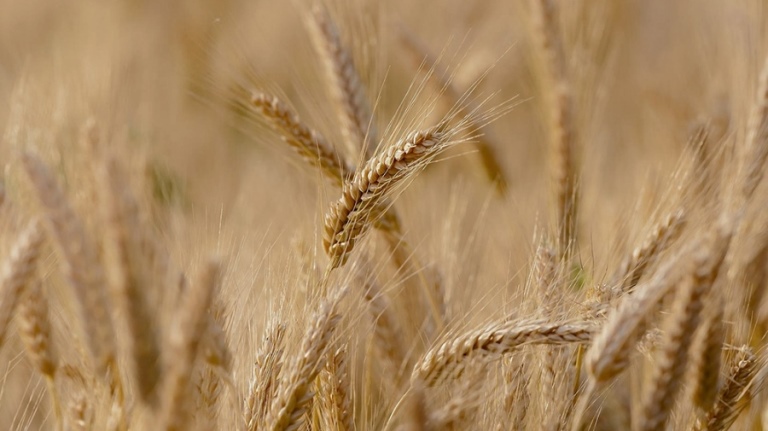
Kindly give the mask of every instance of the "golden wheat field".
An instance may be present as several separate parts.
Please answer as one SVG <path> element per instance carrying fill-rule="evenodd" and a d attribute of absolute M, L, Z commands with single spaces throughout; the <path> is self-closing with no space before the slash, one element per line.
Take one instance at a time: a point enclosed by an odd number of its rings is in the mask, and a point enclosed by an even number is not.
<path fill-rule="evenodd" d="M 768 180 L 763 179 L 768 161 L 768 2 L 757 0 L 391 0 L 218 0 L 0 0 L 0 430 L 298 430 L 427 430 L 768 430 Z"/>

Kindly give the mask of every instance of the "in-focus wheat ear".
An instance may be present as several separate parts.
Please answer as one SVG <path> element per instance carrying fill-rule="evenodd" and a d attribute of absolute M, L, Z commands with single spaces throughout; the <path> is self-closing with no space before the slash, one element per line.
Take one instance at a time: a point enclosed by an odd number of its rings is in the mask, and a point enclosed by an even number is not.
<path fill-rule="evenodd" d="M 364 235 L 377 215 L 376 210 L 383 199 L 404 179 L 426 163 L 438 153 L 445 148 L 452 134 L 447 131 L 445 122 L 434 127 L 421 131 L 411 133 L 386 149 L 382 154 L 375 156 L 365 164 L 343 188 L 342 197 L 334 203 L 326 214 L 323 241 L 324 248 L 331 260 L 330 268 L 335 268 L 345 263 L 358 240 Z"/>

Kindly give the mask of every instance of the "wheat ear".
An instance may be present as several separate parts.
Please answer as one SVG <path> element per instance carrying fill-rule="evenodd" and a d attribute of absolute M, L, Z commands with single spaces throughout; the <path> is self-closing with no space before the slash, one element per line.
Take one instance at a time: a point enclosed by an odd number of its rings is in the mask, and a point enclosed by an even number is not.
<path fill-rule="evenodd" d="M 34 187 L 36 193 L 45 210 L 49 227 L 53 238 L 61 251 L 63 271 L 77 298 L 81 320 L 93 360 L 98 373 L 103 376 L 111 371 L 112 383 L 120 398 L 122 389 L 115 366 L 116 351 L 114 334 L 105 292 L 106 281 L 94 245 L 86 236 L 84 228 L 76 216 L 50 170 L 40 159 L 29 153 L 23 153 L 22 158 L 23 166 Z"/>
<path fill-rule="evenodd" d="M 692 372 L 694 384 L 691 396 L 695 405 L 704 412 L 708 411 L 712 407 L 717 395 L 718 383 L 722 359 L 722 351 L 725 339 L 725 329 L 722 321 L 723 317 L 723 305 L 711 300 L 704 312 L 704 321 L 697 331 L 691 351 Z M 714 294 L 709 297 L 719 299 Z"/>
<path fill-rule="evenodd" d="M 422 380 L 430 386 L 443 381 L 448 375 L 460 375 L 470 358 L 485 358 L 496 359 L 515 350 L 521 346 L 534 344 L 559 345 L 589 342 L 595 329 L 592 324 L 583 322 L 553 322 L 537 320 L 525 320 L 490 324 L 480 329 L 456 336 L 429 350 L 414 369 L 413 378 Z"/>
<path fill-rule="evenodd" d="M 269 410 L 266 429 L 273 431 L 293 431 L 299 429 L 304 422 L 304 417 L 313 398 L 313 382 L 325 364 L 329 344 L 341 317 L 338 311 L 338 304 L 344 291 L 342 290 L 324 303 L 312 319 L 312 323 L 301 344 L 298 355 L 287 370 Z"/>
<path fill-rule="evenodd" d="M 55 385 L 55 378 L 58 366 L 57 358 L 53 349 L 47 299 L 44 294 L 40 281 L 33 281 L 30 285 L 25 299 L 20 303 L 19 316 L 19 332 L 26 349 L 27 354 L 36 369 L 46 380 L 48 391 L 58 430 L 63 430 L 63 419 L 59 395 Z"/>
<path fill-rule="evenodd" d="M 281 134 L 283 140 L 290 146 L 308 163 L 313 166 L 318 167 L 327 179 L 340 186 L 352 178 L 354 168 L 345 164 L 322 135 L 310 128 L 301 121 L 298 115 L 276 97 L 262 93 L 254 92 L 251 97 L 251 104 L 272 126 L 275 130 Z M 375 227 L 389 234 L 386 238 L 392 247 L 397 247 L 401 239 L 400 223 L 396 214 L 388 209 L 389 205 L 386 201 L 382 201 L 380 205 L 372 210 L 379 216 L 375 220 Z"/>
<path fill-rule="evenodd" d="M 268 327 L 262 340 L 256 356 L 256 368 L 244 406 L 246 431 L 256 431 L 260 424 L 264 424 L 272 400 L 276 392 L 284 360 L 283 355 L 284 347 L 285 325 L 272 320 Z"/>
<path fill-rule="evenodd" d="M 685 213 L 682 208 L 670 214 L 653 228 L 651 232 L 641 245 L 633 250 L 632 254 L 623 261 L 611 284 L 618 287 L 618 291 L 613 292 L 614 296 L 619 296 L 631 291 L 636 286 L 648 267 L 656 257 L 671 245 L 680 235 L 686 223 Z"/>
<path fill-rule="evenodd" d="M 697 422 L 695 429 L 699 431 L 725 431 L 732 425 L 751 400 L 749 386 L 755 377 L 758 370 L 758 363 L 756 357 L 749 347 L 742 346 L 733 361 L 725 382 L 718 394 L 714 405 L 707 415 L 704 421 Z"/>
<path fill-rule="evenodd" d="M 11 251 L 10 255 L 6 258 L 0 271 L 0 347 L 2 347 L 6 333 L 16 307 L 28 284 L 36 266 L 43 239 L 43 233 L 38 220 L 33 220 L 19 236 Z"/>
<path fill-rule="evenodd" d="M 574 160 L 575 144 L 575 132 L 571 92 L 567 76 L 567 69 L 557 17 L 557 12 L 552 0 L 531 0 L 532 18 L 540 51 L 545 59 L 544 68 L 553 88 L 551 115 L 552 145 L 551 156 L 556 190 L 557 214 L 560 254 L 564 257 L 573 246 L 576 238 L 577 199 L 576 172 Z"/>
<path fill-rule="evenodd" d="M 151 265 L 141 251 L 135 235 L 142 231 L 139 221 L 138 206 L 134 198 L 128 190 L 127 181 L 119 165 L 112 158 L 108 158 L 101 167 L 100 173 L 102 199 L 106 217 L 105 253 L 108 263 L 107 267 L 110 272 L 114 305 L 120 311 L 116 314 L 123 319 L 123 325 L 128 331 L 127 341 L 132 374 L 133 378 L 137 384 L 139 397 L 143 402 L 155 406 L 157 401 L 155 390 L 157 383 L 161 380 L 160 357 L 160 349 L 154 316 L 144 292 L 148 286 L 154 286 L 154 281 L 146 269 Z"/>
<path fill-rule="evenodd" d="M 757 96 L 750 115 L 746 138 L 746 145 L 743 152 L 742 166 L 741 195 L 740 208 L 750 201 L 754 192 L 761 180 L 768 155 L 768 132 L 768 57 L 764 65 L 759 78 Z"/>
<path fill-rule="evenodd" d="M 694 257 L 693 270 L 676 297 L 669 320 L 665 328 L 662 348 L 655 360 L 652 381 L 644 399 L 639 429 L 651 431 L 663 430 L 667 421 L 676 396 L 680 389 L 687 364 L 694 333 L 698 326 L 705 299 L 717 278 L 729 244 L 729 237 L 718 237 L 709 249 L 699 250 L 699 255 Z"/>
<path fill-rule="evenodd" d="M 299 154 L 308 163 L 321 169 L 327 178 L 339 185 L 343 183 L 344 179 L 355 170 L 345 165 L 324 137 L 318 132 L 312 129 L 301 121 L 300 117 L 277 97 L 258 92 L 254 92 L 251 96 L 251 106 L 258 111 L 281 136 L 283 140 Z"/>
<path fill-rule="evenodd" d="M 352 160 L 359 158 L 361 154 L 367 158 L 371 155 L 371 143 L 377 142 L 376 131 L 372 121 L 372 116 L 365 90 L 354 64 L 351 56 L 343 44 L 336 26 L 325 8 L 317 4 L 313 8 L 309 25 L 315 47 L 323 61 L 327 78 L 337 103 L 343 138 L 346 147 L 347 155 Z"/>
<path fill-rule="evenodd" d="M 335 268 L 345 263 L 357 240 L 365 234 L 375 216 L 375 211 L 383 200 L 399 183 L 425 164 L 448 145 L 452 134 L 446 130 L 445 122 L 429 129 L 411 133 L 386 149 L 384 153 L 372 158 L 344 185 L 341 198 L 333 204 L 326 214 L 323 241 L 324 248 L 331 260 L 330 269 Z"/>
<path fill-rule="evenodd" d="M 341 347 L 329 355 L 325 370 L 321 373 L 320 386 L 324 395 L 322 399 L 325 424 L 326 428 L 341 431 L 354 431 L 355 427 L 352 408 L 350 376 L 348 366 L 348 351 L 346 347 Z"/>
<path fill-rule="evenodd" d="M 207 310 L 212 302 L 212 298 L 219 280 L 219 264 L 213 260 L 205 263 L 197 279 L 183 297 L 175 324 L 170 333 L 168 342 L 171 355 L 167 360 L 171 361 L 167 371 L 163 389 L 162 406 L 162 429 L 169 431 L 184 430 L 190 418 L 187 411 L 191 386 L 192 375 L 202 338 L 204 337 L 208 322 L 207 317 Z"/>

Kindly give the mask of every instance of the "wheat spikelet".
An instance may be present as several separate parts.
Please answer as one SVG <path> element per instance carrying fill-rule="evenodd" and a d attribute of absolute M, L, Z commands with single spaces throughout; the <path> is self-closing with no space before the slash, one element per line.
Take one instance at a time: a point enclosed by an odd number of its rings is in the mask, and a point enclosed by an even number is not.
<path fill-rule="evenodd" d="M 749 347 L 743 346 L 733 360 L 727 379 L 718 393 L 714 406 L 709 411 L 704 421 L 697 422 L 695 430 L 723 431 L 728 429 L 746 407 L 751 399 L 751 394 L 749 390 L 749 386 L 758 370 L 756 357 Z"/>
<path fill-rule="evenodd" d="M 332 337 L 341 317 L 337 310 L 338 304 L 343 294 L 344 289 L 326 301 L 312 319 L 311 325 L 302 341 L 298 355 L 287 370 L 270 407 L 267 417 L 267 429 L 274 431 L 291 431 L 299 429 L 305 421 L 303 417 L 309 410 L 309 404 L 314 396 L 312 386 L 315 378 L 324 366 L 326 359 L 326 353 Z"/>
<path fill-rule="evenodd" d="M 466 429 L 479 409 L 482 402 L 480 390 L 485 376 L 480 372 L 476 372 L 467 377 L 452 397 L 439 408 L 430 412 L 428 420 L 429 428 L 433 430 L 461 430 Z"/>
<path fill-rule="evenodd" d="M 573 103 L 567 76 L 567 69 L 557 17 L 557 12 L 552 0 L 531 0 L 532 18 L 540 50 L 544 58 L 544 68 L 553 89 L 551 119 L 552 123 L 551 152 L 554 181 L 556 189 L 557 215 L 560 255 L 564 257 L 573 246 L 576 239 L 576 224 L 578 195 L 574 157 L 576 139 L 572 107 Z"/>
<path fill-rule="evenodd" d="M 442 70 L 427 48 L 412 34 L 401 27 L 399 32 L 400 40 L 405 50 L 409 52 L 414 59 L 414 63 L 418 65 L 420 71 L 427 71 L 426 78 L 440 95 L 447 106 L 459 106 L 460 117 L 468 117 L 471 111 L 470 107 L 462 105 L 462 94 L 452 80 L 446 78 L 449 74 L 444 70 Z M 507 175 L 499 162 L 499 158 L 488 136 L 479 136 L 472 144 L 477 150 L 483 170 L 488 180 L 496 186 L 497 191 L 501 194 L 507 193 L 508 185 Z M 468 125 L 473 134 L 481 135 L 483 126 L 473 121 Z"/>
<path fill-rule="evenodd" d="M 272 321 L 266 331 L 256 356 L 256 368 L 244 406 L 246 431 L 256 431 L 259 425 L 264 423 L 271 401 L 275 395 L 284 360 L 283 355 L 283 341 L 286 328 L 284 324 Z"/>
<path fill-rule="evenodd" d="M 322 400 L 324 404 L 324 415 L 326 429 L 333 429 L 341 431 L 353 431 L 355 428 L 351 400 L 351 384 L 347 361 L 348 351 L 346 347 L 341 347 L 331 354 L 329 354 L 329 358 L 326 363 L 326 367 L 321 376 L 321 387 L 325 396 Z"/>
<path fill-rule="evenodd" d="M 48 304 L 39 281 L 35 281 L 30 284 L 25 300 L 20 303 L 19 310 L 19 331 L 30 359 L 36 369 L 44 376 L 54 378 L 57 367 L 57 361 L 51 343 L 50 323 L 48 316 Z"/>
<path fill-rule="evenodd" d="M 413 378 L 422 380 L 429 385 L 434 385 L 445 379 L 445 375 L 459 375 L 465 367 L 465 362 L 476 357 L 482 358 L 487 357 L 496 358 L 513 351 L 523 345 L 537 344 L 558 345 L 589 342 L 595 329 L 593 325 L 585 322 L 553 322 L 537 320 L 524 320 L 490 324 L 483 328 L 457 336 L 429 350 L 414 369 Z"/>
<path fill-rule="evenodd" d="M 503 403 L 502 408 L 508 418 L 508 425 L 502 428 L 500 423 L 499 430 L 504 429 L 522 430 L 525 426 L 527 414 L 530 407 L 530 398 L 528 385 L 530 381 L 527 358 L 523 356 L 519 358 L 513 358 L 518 362 L 514 363 L 511 360 L 504 365 L 502 370 L 504 383 Z"/>
<path fill-rule="evenodd" d="M 213 260 L 205 263 L 197 281 L 193 283 L 183 299 L 175 325 L 171 330 L 169 338 L 169 349 L 171 350 L 170 365 L 167 370 L 163 390 L 162 407 L 162 429 L 169 430 L 184 430 L 189 419 L 188 408 L 192 374 L 198 354 L 199 346 L 207 328 L 207 310 L 212 301 L 212 297 L 219 279 L 219 264 Z"/>
<path fill-rule="evenodd" d="M 315 47 L 323 61 L 327 78 L 337 103 L 341 128 L 348 157 L 355 161 L 362 153 L 367 159 L 371 154 L 371 143 L 377 142 L 376 131 L 372 121 L 372 115 L 364 88 L 350 54 L 342 43 L 338 30 L 332 19 L 325 8 L 316 3 L 313 8 L 309 25 Z"/>
<path fill-rule="evenodd" d="M 217 421 L 221 407 L 219 402 L 223 389 L 222 380 L 220 376 L 219 370 L 212 366 L 208 365 L 199 373 L 198 381 L 195 386 L 197 394 L 197 403 L 195 410 L 195 415 L 198 421 L 205 423 L 205 426 L 212 429 L 216 428 Z M 199 419 L 204 414 L 204 421 Z"/>
<path fill-rule="evenodd" d="M 446 147 L 452 134 L 445 130 L 445 123 L 423 131 L 413 132 L 386 149 L 386 151 L 368 161 L 343 188 L 342 197 L 326 212 L 323 240 L 324 248 L 331 260 L 330 268 L 335 268 L 345 263 L 356 242 L 367 230 L 375 215 L 374 211 L 385 197 L 395 186 Z"/>
<path fill-rule="evenodd" d="M 63 428 L 63 421 L 59 398 L 55 385 L 55 377 L 57 370 L 57 358 L 53 349 L 48 307 L 48 302 L 43 292 L 40 281 L 33 281 L 29 286 L 25 299 L 19 304 L 19 331 L 28 356 L 36 370 L 45 377 L 58 431 Z"/>
<path fill-rule="evenodd" d="M 254 92 L 251 96 L 251 106 L 262 114 L 265 119 L 281 134 L 283 140 L 297 152 L 308 163 L 321 169 L 326 177 L 338 185 L 342 185 L 345 178 L 355 170 L 345 165 L 339 158 L 331 146 L 323 136 L 303 123 L 298 115 L 276 97 L 258 92 Z"/>
<path fill-rule="evenodd" d="M 37 196 L 44 208 L 52 236 L 61 251 L 63 271 L 77 297 L 81 320 L 97 373 L 103 376 L 111 369 L 112 378 L 116 380 L 112 385 L 119 385 L 114 367 L 116 349 L 114 333 L 104 290 L 106 282 L 93 245 L 86 236 L 82 225 L 75 215 L 49 169 L 40 159 L 29 153 L 24 153 L 22 157 L 23 166 L 36 191 Z"/>
<path fill-rule="evenodd" d="M 142 401 L 155 406 L 157 400 L 155 389 L 161 378 L 160 359 L 160 349 L 154 316 L 144 292 L 148 286 L 155 286 L 156 281 L 145 270 L 151 266 L 142 252 L 136 237 L 142 234 L 136 201 L 129 191 L 125 177 L 120 167 L 113 158 L 108 158 L 102 165 L 99 173 L 103 205 L 105 211 L 106 225 L 105 248 L 113 296 L 113 302 L 129 334 L 127 341 L 132 374 L 138 388 L 138 392 Z"/>
<path fill-rule="evenodd" d="M 729 238 L 718 237 L 709 249 L 701 250 L 699 255 L 694 257 L 692 273 L 676 296 L 670 317 L 664 333 L 664 339 L 661 351 L 655 358 L 652 381 L 644 399 L 642 413 L 640 420 L 640 430 L 663 430 L 682 382 L 689 356 L 688 351 L 693 339 L 693 335 L 698 326 L 705 299 L 718 275 L 729 244 Z"/>
<path fill-rule="evenodd" d="M 555 254 L 551 248 L 544 244 L 540 244 L 536 251 L 533 267 L 533 279 L 540 294 L 543 313 L 545 317 L 550 317 L 553 307 L 552 301 L 553 291 L 556 287 L 555 285 L 557 274 L 557 266 Z"/>
<path fill-rule="evenodd" d="M 91 421 L 88 415 L 88 399 L 85 393 L 81 392 L 76 395 L 70 402 L 68 408 L 69 413 L 68 418 L 67 429 L 71 431 L 84 431 L 92 429 Z"/>
<path fill-rule="evenodd" d="M 4 261 L 0 275 L 0 347 L 2 347 L 6 333 L 17 304 L 29 282 L 36 265 L 43 240 L 43 234 L 39 220 L 33 220 L 20 234 L 9 255 Z"/>

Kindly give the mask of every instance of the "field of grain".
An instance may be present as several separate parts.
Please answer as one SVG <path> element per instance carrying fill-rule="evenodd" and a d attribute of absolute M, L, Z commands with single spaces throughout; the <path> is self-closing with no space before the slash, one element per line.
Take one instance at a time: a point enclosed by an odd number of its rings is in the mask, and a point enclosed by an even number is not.
<path fill-rule="evenodd" d="M 0 1 L 0 430 L 346 430 L 768 430 L 768 181 L 763 178 L 768 160 L 768 3 L 761 0 L 493 0 L 476 1 L 268 0 Z"/>

